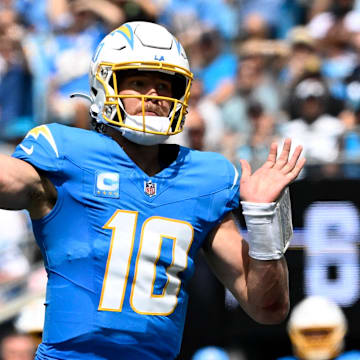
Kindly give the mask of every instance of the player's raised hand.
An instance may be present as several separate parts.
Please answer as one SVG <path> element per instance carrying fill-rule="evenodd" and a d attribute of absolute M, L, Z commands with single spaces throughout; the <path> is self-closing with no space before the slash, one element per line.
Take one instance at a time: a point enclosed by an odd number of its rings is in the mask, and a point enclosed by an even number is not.
<path fill-rule="evenodd" d="M 291 157 L 289 158 L 291 147 L 291 139 L 287 138 L 284 143 L 282 150 L 279 157 L 277 157 L 278 149 L 277 143 L 272 143 L 267 160 L 261 167 L 252 174 L 250 165 L 246 160 L 242 159 L 240 160 L 242 171 L 242 175 L 240 181 L 240 197 L 245 201 L 266 203 L 276 201 L 285 187 L 295 180 L 304 166 L 305 162 L 305 158 L 300 158 L 302 150 L 302 146 L 297 146 L 294 151 Z"/>

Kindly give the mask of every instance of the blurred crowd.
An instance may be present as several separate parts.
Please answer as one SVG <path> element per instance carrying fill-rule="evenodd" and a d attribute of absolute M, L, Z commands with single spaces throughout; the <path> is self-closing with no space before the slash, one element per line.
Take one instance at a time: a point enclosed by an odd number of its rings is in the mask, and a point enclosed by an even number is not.
<path fill-rule="evenodd" d="M 289 136 L 297 143 L 304 144 L 308 164 L 303 175 L 359 177 L 358 165 L 360 158 L 360 138 L 359 134 L 360 100 L 360 0 L 103 0 L 2 0 L 0 6 L 0 139 L 4 146 L 15 146 L 32 126 L 52 122 L 57 122 L 88 129 L 88 104 L 84 99 L 68 97 L 75 92 L 88 93 L 88 70 L 91 56 L 99 41 L 106 33 L 126 21 L 145 20 L 157 22 L 166 26 L 179 38 L 186 50 L 195 76 L 185 133 L 170 140 L 196 148 L 221 152 L 238 166 L 238 158 L 246 158 L 255 169 L 264 161 L 270 143 L 274 140 L 280 141 Z"/>
<path fill-rule="evenodd" d="M 265 161 L 270 143 L 275 140 L 281 144 L 286 137 L 292 137 L 294 144 L 303 144 L 307 165 L 301 176 L 360 178 L 360 0 L 0 0 L 0 151 L 10 153 L 30 129 L 36 125 L 54 122 L 89 129 L 88 104 L 82 97 L 70 98 L 73 92 L 88 93 L 88 70 L 92 54 L 100 40 L 106 33 L 127 21 L 140 20 L 153 21 L 166 26 L 183 44 L 188 55 L 194 76 L 185 131 L 169 140 L 195 149 L 221 152 L 238 167 L 240 158 L 247 159 L 254 170 Z M 3 225 L 0 237 L 0 283 L 5 284 L 26 275 L 39 258 L 35 250 L 26 248 L 31 233 L 28 216 L 22 212 L 8 212 L 3 209 L 0 220 Z M 8 293 L 0 292 L 0 305 L 15 289 L 10 289 Z"/>

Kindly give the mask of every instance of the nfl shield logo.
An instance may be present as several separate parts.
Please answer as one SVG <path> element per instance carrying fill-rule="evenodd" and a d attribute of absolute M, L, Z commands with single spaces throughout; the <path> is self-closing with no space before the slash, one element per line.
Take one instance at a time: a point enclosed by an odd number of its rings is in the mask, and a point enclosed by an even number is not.
<path fill-rule="evenodd" d="M 156 191 L 157 185 L 150 180 L 148 181 L 144 181 L 144 190 L 145 194 L 151 197 L 155 195 L 156 195 Z"/>

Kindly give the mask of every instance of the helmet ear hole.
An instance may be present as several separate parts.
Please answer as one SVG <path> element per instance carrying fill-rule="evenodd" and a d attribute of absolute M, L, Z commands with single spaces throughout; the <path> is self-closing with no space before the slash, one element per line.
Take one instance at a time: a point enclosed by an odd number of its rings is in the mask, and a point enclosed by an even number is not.
<path fill-rule="evenodd" d="M 96 97 L 97 93 L 98 93 L 97 89 L 96 89 L 93 87 L 91 87 L 91 91 L 94 97 Z"/>

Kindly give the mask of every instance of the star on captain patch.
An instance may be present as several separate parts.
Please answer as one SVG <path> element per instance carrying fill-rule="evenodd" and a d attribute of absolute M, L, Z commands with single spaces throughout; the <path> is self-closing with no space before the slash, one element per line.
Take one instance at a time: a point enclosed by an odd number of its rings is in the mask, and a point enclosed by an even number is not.
<path fill-rule="evenodd" d="M 95 196 L 105 197 L 110 198 L 119 198 L 119 173 L 111 172 L 98 171 L 96 174 L 95 187 L 94 192 Z"/>
<path fill-rule="evenodd" d="M 151 197 L 155 195 L 156 195 L 157 188 L 157 184 L 152 182 L 151 180 L 147 180 L 149 181 L 144 181 L 144 190 L 145 194 Z"/>

